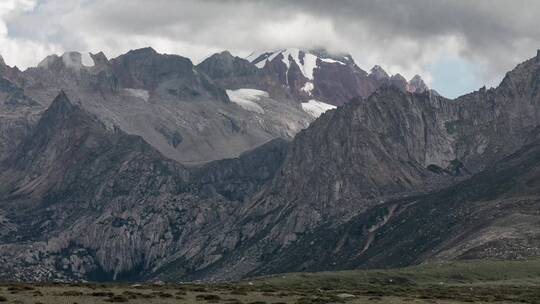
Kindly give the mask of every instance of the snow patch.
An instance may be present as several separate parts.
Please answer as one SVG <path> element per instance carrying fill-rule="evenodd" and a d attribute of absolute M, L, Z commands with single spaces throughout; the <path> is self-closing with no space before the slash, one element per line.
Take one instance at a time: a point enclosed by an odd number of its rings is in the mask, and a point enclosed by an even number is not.
<path fill-rule="evenodd" d="M 265 58 L 255 63 L 255 66 L 260 69 L 264 68 L 267 63 L 271 61 L 280 54 L 281 54 L 281 51 L 277 51 L 275 52 L 270 52 L 272 53 L 265 52 L 261 52 L 255 53 L 255 52 L 246 57 L 246 60 L 253 62 L 260 57 L 264 55 L 265 55 Z"/>
<path fill-rule="evenodd" d="M 142 99 L 146 102 L 148 102 L 149 98 L 149 92 L 145 90 L 139 89 L 126 88 L 125 91 L 127 92 L 134 97 Z"/>
<path fill-rule="evenodd" d="M 245 59 L 251 62 L 252 62 L 256 59 L 261 55 L 263 54 L 260 52 L 252 52 L 252 53 L 248 55 Z"/>
<path fill-rule="evenodd" d="M 82 65 L 86 67 L 93 67 L 95 65 L 93 60 L 88 52 L 85 52 L 81 54 L 82 60 Z"/>
<path fill-rule="evenodd" d="M 336 106 L 315 100 L 309 100 L 308 102 L 304 103 L 301 104 L 303 110 L 314 117 L 317 118 L 325 112 L 329 110 L 331 110 L 337 108 Z"/>
<path fill-rule="evenodd" d="M 320 58 L 321 61 L 329 63 L 338 63 L 342 65 L 347 65 L 344 62 L 335 60 L 334 59 L 326 58 Z"/>
<path fill-rule="evenodd" d="M 283 56 L 282 62 L 283 61 L 287 67 L 287 73 L 291 64 L 291 60 L 295 62 L 299 67 L 303 75 L 307 78 L 313 81 L 313 71 L 317 66 L 317 61 L 318 57 L 310 53 L 304 52 L 303 65 L 300 59 L 300 50 L 295 48 L 286 49 L 281 52 Z M 270 61 L 273 59 L 269 59 Z"/>
<path fill-rule="evenodd" d="M 296 62 L 299 66 L 299 50 L 297 49 L 286 49 L 281 52 L 282 56 L 283 56 L 282 60 L 286 66 L 288 71 L 290 67 L 290 63 L 291 64 L 289 56 L 293 58 L 291 59 Z M 277 52 L 275 53 L 279 54 L 279 52 Z"/>
<path fill-rule="evenodd" d="M 314 70 L 317 66 L 317 61 L 318 57 L 308 53 L 306 53 L 303 58 L 304 64 L 300 65 L 299 61 L 297 62 L 301 67 L 301 69 L 306 78 L 313 80 L 313 72 Z"/>
<path fill-rule="evenodd" d="M 262 60 L 255 64 L 256 67 L 260 69 L 264 68 L 265 64 L 266 66 L 267 60 L 267 59 L 263 60 Z"/>
<path fill-rule="evenodd" d="M 314 88 L 314 84 L 311 82 L 306 82 L 304 86 L 301 88 L 302 90 L 303 91 L 310 95 L 311 95 L 312 91 Z"/>
<path fill-rule="evenodd" d="M 264 110 L 259 104 L 255 103 L 262 98 L 268 98 L 269 94 L 265 91 L 253 89 L 240 89 L 236 90 L 226 90 L 227 95 L 228 95 L 230 100 L 246 110 L 253 112 L 259 113 L 260 114 L 264 114 Z"/>

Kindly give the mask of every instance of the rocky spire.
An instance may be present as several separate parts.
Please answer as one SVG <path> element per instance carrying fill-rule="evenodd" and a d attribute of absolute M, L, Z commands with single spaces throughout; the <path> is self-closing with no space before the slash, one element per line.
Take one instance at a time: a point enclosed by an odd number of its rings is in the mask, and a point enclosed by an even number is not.
<path fill-rule="evenodd" d="M 251 63 L 248 60 L 233 56 L 229 51 L 223 51 L 223 52 L 214 54 L 206 59 L 196 67 L 201 70 L 214 79 L 221 79 L 227 77 L 231 77 L 254 76 L 260 71 Z"/>
<path fill-rule="evenodd" d="M 409 92 L 416 93 L 421 93 L 429 89 L 428 88 L 427 86 L 421 77 L 422 76 L 416 75 L 409 81 L 408 90 Z"/>
<path fill-rule="evenodd" d="M 385 70 L 380 66 L 379 65 L 375 65 L 370 71 L 370 76 L 378 80 L 388 79 L 389 77 L 389 76 Z"/>
<path fill-rule="evenodd" d="M 408 82 L 400 73 L 394 75 L 390 78 L 390 82 L 396 87 L 403 91 L 407 91 L 408 83 Z"/>

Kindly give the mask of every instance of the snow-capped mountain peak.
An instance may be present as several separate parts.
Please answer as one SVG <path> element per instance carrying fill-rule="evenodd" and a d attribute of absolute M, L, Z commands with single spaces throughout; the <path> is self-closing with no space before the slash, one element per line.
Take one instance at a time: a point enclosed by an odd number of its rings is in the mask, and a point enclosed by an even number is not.
<path fill-rule="evenodd" d="M 348 102 L 356 97 L 367 97 L 383 84 L 388 84 L 396 86 L 401 90 L 416 93 L 423 93 L 427 88 L 420 77 L 413 77 L 411 84 L 400 74 L 390 75 L 379 65 L 375 65 L 368 73 L 356 65 L 352 57 L 344 53 L 338 54 L 330 53 L 323 49 L 311 49 L 287 48 L 273 51 L 254 52 L 245 58 L 264 74 L 273 75 L 279 84 L 286 89 L 298 100 L 302 102 L 307 102 L 312 99 L 338 106 Z"/>
<path fill-rule="evenodd" d="M 311 51 L 295 48 L 288 48 L 270 52 L 255 52 L 245 58 L 254 64 L 260 69 L 264 68 L 267 64 L 276 60 L 281 60 L 285 65 L 288 72 L 293 62 L 297 65 L 304 76 L 308 79 L 313 80 L 313 72 L 315 68 L 317 68 L 320 62 L 329 63 L 335 63 L 343 65 L 346 64 L 345 60 L 338 60 L 338 59 L 328 55 L 324 52 Z M 345 55 L 344 59 L 350 60 Z"/>

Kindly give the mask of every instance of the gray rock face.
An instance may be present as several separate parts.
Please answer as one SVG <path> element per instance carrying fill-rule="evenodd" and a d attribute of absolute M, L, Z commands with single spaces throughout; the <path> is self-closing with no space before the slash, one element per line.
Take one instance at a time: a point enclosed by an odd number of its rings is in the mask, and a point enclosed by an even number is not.
<path fill-rule="evenodd" d="M 198 68 L 204 72 L 213 79 L 221 79 L 242 78 L 249 81 L 257 77 L 260 72 L 256 67 L 247 60 L 234 56 L 227 51 L 225 51 L 211 56 L 199 64 Z"/>
<path fill-rule="evenodd" d="M 3 77 L 0 80 L 0 98 L 3 102 L 0 105 L 0 160 L 12 153 L 18 144 L 28 133 L 30 129 L 39 117 L 40 104 L 31 98 L 25 95 L 24 91 L 11 81 Z"/>
<path fill-rule="evenodd" d="M 233 140 L 247 140 L 262 130 L 291 137 L 281 125 L 296 131 L 291 118 L 302 116 L 294 98 L 276 101 L 275 92 L 292 95 L 289 87 L 256 97 L 239 94 L 242 100 L 223 96 L 224 90 L 272 88 L 272 81 L 251 83 L 241 67 L 263 79 L 273 79 L 269 69 L 255 70 L 247 63 L 225 53 L 210 58 L 198 68 L 182 57 L 156 54 L 152 49 L 144 49 L 110 60 L 97 53 L 94 67 L 83 66 L 76 54 L 50 58 L 43 66 L 4 77 L 0 90 L 5 101 L 1 112 L 14 115 L 13 123 L 1 123 L 2 144 L 12 137 L 14 148 L 4 148 L 0 169 L 0 265 L 2 279 L 35 280 L 125 279 L 146 280 L 230 279 L 266 273 L 407 265 L 433 259 L 453 259 L 485 257 L 519 258 L 538 254 L 539 236 L 537 227 L 538 161 L 540 62 L 534 57 L 507 74 L 498 89 L 480 90 L 451 101 L 429 91 L 411 93 L 395 85 L 382 84 L 367 98 L 356 98 L 335 110 L 328 111 L 290 141 L 274 140 L 242 154 L 237 157 L 189 167 L 171 159 L 172 149 L 184 156 L 204 153 L 208 147 L 237 147 Z M 290 54 L 288 67 L 279 56 L 264 55 L 267 65 L 278 59 L 288 70 L 286 82 L 296 88 L 309 78 L 308 62 L 341 66 L 339 58 Z M 68 88 L 51 103 L 41 101 L 61 85 Z M 263 109 L 262 113 L 248 110 L 254 103 Z M 313 69 L 314 82 L 319 69 Z"/>

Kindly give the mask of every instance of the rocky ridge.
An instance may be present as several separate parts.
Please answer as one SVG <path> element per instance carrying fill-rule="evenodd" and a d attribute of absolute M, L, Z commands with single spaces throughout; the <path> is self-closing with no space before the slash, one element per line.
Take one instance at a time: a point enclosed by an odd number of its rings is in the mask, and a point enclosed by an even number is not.
<path fill-rule="evenodd" d="M 537 255 L 537 173 L 540 60 L 536 57 L 522 63 L 506 75 L 498 88 L 480 90 L 451 101 L 430 91 L 412 92 L 391 84 L 382 84 L 367 98 L 357 97 L 338 108 L 324 113 L 290 142 L 277 139 L 234 158 L 190 167 L 174 161 L 143 136 L 129 134 L 121 123 L 114 124 L 95 109 L 99 104 L 84 99 L 95 95 L 65 90 L 19 136 L 17 147 L 5 150 L 6 156 L 0 165 L 0 260 L 4 279 L 33 280 L 110 280 L 115 279 L 220 280 L 287 271 L 305 271 L 410 265 L 430 260 L 500 257 L 511 259 Z M 250 77 L 237 78 L 249 64 L 224 53 L 202 65 L 206 72 L 198 72 L 181 58 L 157 55 L 151 50 L 142 50 L 116 60 L 96 59 L 94 68 L 86 68 L 75 54 L 66 58 L 81 69 L 67 69 L 64 56 L 47 60 L 47 64 L 11 80 L 4 87 L 23 87 L 20 106 L 31 113 L 45 105 L 30 103 L 49 89 L 38 89 L 45 72 L 55 76 L 54 82 L 72 85 L 73 78 L 88 91 L 99 90 L 105 97 L 131 93 L 132 101 L 152 103 L 153 96 L 142 91 L 174 94 L 168 91 L 180 87 L 182 99 L 193 89 L 192 105 L 211 99 L 213 106 L 225 105 L 245 110 L 239 100 L 232 100 L 226 90 L 264 90 L 264 86 L 246 88 Z M 289 89 L 267 82 L 288 97 Z M 159 70 L 163 60 L 176 68 Z M 384 77 L 384 73 L 377 68 L 372 77 Z M 172 133 L 171 142 L 183 141 Z M 248 67 L 250 73 L 266 73 Z M 260 98 L 272 99 L 270 92 Z"/>

